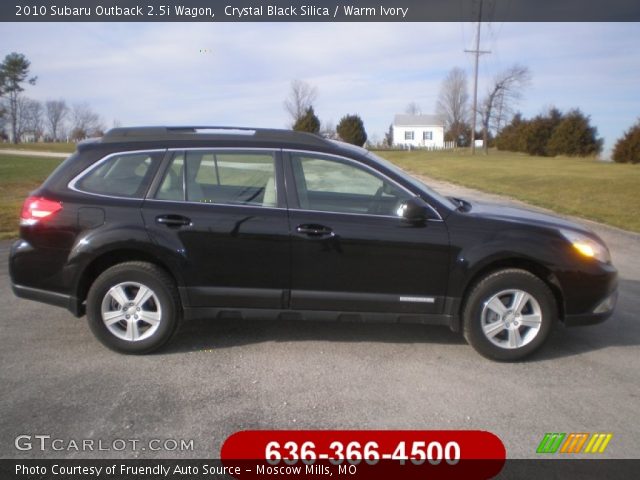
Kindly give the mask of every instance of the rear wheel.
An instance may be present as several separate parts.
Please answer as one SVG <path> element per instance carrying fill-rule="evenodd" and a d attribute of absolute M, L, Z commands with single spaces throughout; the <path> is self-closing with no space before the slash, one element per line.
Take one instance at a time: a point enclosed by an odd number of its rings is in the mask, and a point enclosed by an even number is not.
<path fill-rule="evenodd" d="M 96 279 L 90 289 L 87 299 L 87 315 L 90 327 L 95 336 L 106 346 L 114 350 L 125 353 L 138 354 L 148 353 L 161 347 L 172 337 L 180 321 L 181 311 L 176 287 L 171 277 L 162 269 L 152 264 L 144 262 L 127 262 L 109 268 Z"/>
<path fill-rule="evenodd" d="M 467 299 L 463 313 L 464 331 L 465 338 L 483 356 L 496 360 L 511 361 L 523 358 L 537 350 L 545 341 L 557 316 L 557 310 L 554 297 L 548 286 L 539 278 L 527 271 L 518 269 L 507 269 L 492 273 L 477 283 L 472 289 Z"/>

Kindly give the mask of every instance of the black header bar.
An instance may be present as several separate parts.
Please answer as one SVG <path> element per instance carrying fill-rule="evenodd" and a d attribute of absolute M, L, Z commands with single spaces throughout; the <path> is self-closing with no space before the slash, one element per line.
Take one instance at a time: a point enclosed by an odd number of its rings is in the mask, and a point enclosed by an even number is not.
<path fill-rule="evenodd" d="M 0 4 L 0 21 L 5 22 L 473 22 L 478 20 L 479 4 L 483 1 L 482 21 L 493 22 L 640 22 L 640 1 L 633 0 L 439 0 L 196 0 L 3 0 Z"/>

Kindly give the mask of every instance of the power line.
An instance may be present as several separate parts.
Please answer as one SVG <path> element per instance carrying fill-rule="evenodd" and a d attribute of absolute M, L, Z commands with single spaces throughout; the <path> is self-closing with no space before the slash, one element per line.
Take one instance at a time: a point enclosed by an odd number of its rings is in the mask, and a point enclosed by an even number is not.
<path fill-rule="evenodd" d="M 489 51 L 480 50 L 480 37 L 482 17 L 483 0 L 480 0 L 479 10 L 476 34 L 475 50 L 465 50 L 466 53 L 472 53 L 475 55 L 474 74 L 474 82 L 473 105 L 472 121 L 471 142 L 471 148 L 472 154 L 475 154 L 475 134 L 476 128 L 477 106 L 478 73 L 479 61 L 479 55 L 492 53 Z"/>

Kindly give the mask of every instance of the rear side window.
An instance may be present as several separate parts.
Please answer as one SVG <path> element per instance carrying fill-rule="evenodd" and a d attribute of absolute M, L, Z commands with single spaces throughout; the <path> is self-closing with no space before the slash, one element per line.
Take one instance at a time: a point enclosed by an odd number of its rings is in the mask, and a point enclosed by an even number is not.
<path fill-rule="evenodd" d="M 156 199 L 169 200 L 185 200 L 190 202 L 276 207 L 276 193 L 274 155 L 270 152 L 233 152 L 194 150 L 176 154 L 163 179 L 156 195 Z"/>
<path fill-rule="evenodd" d="M 162 157 L 163 152 L 144 152 L 142 153 L 132 153 L 116 155 L 110 157 L 88 172 L 75 183 L 75 188 L 85 192 L 120 197 L 143 198 L 149 184 Z"/>

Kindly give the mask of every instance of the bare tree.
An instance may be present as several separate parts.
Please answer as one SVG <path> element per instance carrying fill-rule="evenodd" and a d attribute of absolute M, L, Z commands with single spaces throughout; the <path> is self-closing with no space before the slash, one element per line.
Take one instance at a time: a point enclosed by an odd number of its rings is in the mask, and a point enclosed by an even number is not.
<path fill-rule="evenodd" d="M 441 118 L 445 125 L 445 131 L 449 133 L 449 137 L 454 141 L 458 142 L 461 136 L 468 130 L 467 124 L 469 113 L 469 98 L 466 72 L 458 66 L 449 71 L 441 86 L 436 106 L 436 112 Z"/>
<path fill-rule="evenodd" d="M 284 102 L 284 106 L 291 119 L 291 125 L 295 124 L 300 118 L 304 116 L 306 111 L 310 108 L 317 98 L 318 94 L 318 91 L 316 87 L 302 80 L 296 79 L 291 82 L 289 94 L 288 95 Z"/>
<path fill-rule="evenodd" d="M 41 103 L 38 101 L 22 97 L 21 96 L 18 100 L 20 104 L 20 111 L 19 120 L 21 124 L 20 127 L 20 131 L 21 135 L 30 135 L 33 141 L 39 141 L 44 134 L 44 109 Z"/>
<path fill-rule="evenodd" d="M 393 124 L 390 124 L 387 131 L 384 135 L 383 146 L 390 148 L 393 146 Z"/>
<path fill-rule="evenodd" d="M 93 111 L 87 103 L 74 104 L 71 111 L 72 129 L 71 135 L 72 139 L 76 141 L 84 139 L 91 136 L 97 136 L 105 129 L 99 115 Z"/>
<path fill-rule="evenodd" d="M 1 141 L 5 141 L 9 139 L 9 138 L 6 132 L 7 120 L 6 115 L 6 111 L 3 106 L 4 105 L 0 104 L 0 139 Z"/>
<path fill-rule="evenodd" d="M 420 115 L 423 113 L 422 112 L 421 108 L 417 102 L 413 101 L 412 100 L 405 108 L 405 113 L 411 115 Z"/>
<path fill-rule="evenodd" d="M 66 103 L 62 98 L 58 100 L 50 100 L 45 103 L 45 110 L 46 122 L 49 134 L 54 142 L 58 140 L 62 137 L 62 131 L 64 127 L 64 122 L 68 114 L 69 110 Z"/>
<path fill-rule="evenodd" d="M 10 121 L 12 142 L 16 144 L 21 142 L 25 133 L 25 127 L 27 120 L 30 100 L 26 97 L 20 95 L 16 97 L 11 106 Z"/>
<path fill-rule="evenodd" d="M 326 138 L 336 139 L 337 137 L 336 128 L 334 122 L 330 120 L 321 123 L 320 131 L 320 135 L 321 135 Z"/>
<path fill-rule="evenodd" d="M 488 142 L 489 132 L 492 127 L 499 129 L 512 112 L 515 106 L 523 95 L 522 91 L 531 82 L 531 75 L 530 71 L 527 67 L 516 64 L 503 72 L 497 75 L 490 87 L 486 96 L 479 107 L 483 131 L 483 149 L 486 155 L 488 151 Z"/>

